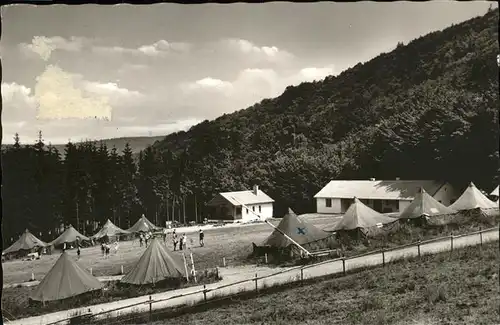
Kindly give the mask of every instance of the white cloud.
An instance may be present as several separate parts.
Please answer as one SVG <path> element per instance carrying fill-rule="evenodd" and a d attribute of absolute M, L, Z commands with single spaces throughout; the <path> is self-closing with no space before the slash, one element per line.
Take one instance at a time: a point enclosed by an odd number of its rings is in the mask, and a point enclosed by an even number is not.
<path fill-rule="evenodd" d="M 84 81 L 83 86 L 86 91 L 105 97 L 111 100 L 124 100 L 139 99 L 143 97 L 143 96 L 140 92 L 124 88 L 120 88 L 116 83 L 107 82 L 109 83 L 101 83 L 93 81 Z"/>
<path fill-rule="evenodd" d="M 336 73 L 335 69 L 333 65 L 330 65 L 330 66 L 319 68 L 312 67 L 306 68 L 301 69 L 296 78 L 302 82 L 307 81 L 309 82 L 321 80 L 330 75 L 334 75 Z"/>
<path fill-rule="evenodd" d="M 259 46 L 247 40 L 243 39 L 228 39 L 223 41 L 229 48 L 229 49 L 257 59 L 260 59 L 272 61 L 280 61 L 289 60 L 293 58 L 292 54 L 285 50 L 280 49 L 275 46 Z"/>
<path fill-rule="evenodd" d="M 89 40 L 83 37 L 79 37 L 73 36 L 68 39 L 58 36 L 49 37 L 43 36 L 34 36 L 30 44 L 24 43 L 19 44 L 20 48 L 26 53 L 34 53 L 41 57 L 43 60 L 47 61 L 50 57 L 53 51 L 60 50 L 71 52 L 78 52 L 82 50 L 85 44 L 89 42 Z"/>
<path fill-rule="evenodd" d="M 189 93 L 194 91 L 203 90 L 213 90 L 221 92 L 225 94 L 229 95 L 233 88 L 232 84 L 230 82 L 219 80 L 221 79 L 216 79 L 209 77 L 208 77 L 189 83 L 181 84 L 181 87 L 184 92 Z"/>
<path fill-rule="evenodd" d="M 136 48 L 128 48 L 116 46 L 97 46 L 93 47 L 93 51 L 97 53 L 106 54 L 124 54 L 150 56 L 152 57 L 165 55 L 171 53 L 184 53 L 189 52 L 193 45 L 183 42 L 169 42 L 165 40 L 160 40 L 152 44 L 142 45 Z"/>

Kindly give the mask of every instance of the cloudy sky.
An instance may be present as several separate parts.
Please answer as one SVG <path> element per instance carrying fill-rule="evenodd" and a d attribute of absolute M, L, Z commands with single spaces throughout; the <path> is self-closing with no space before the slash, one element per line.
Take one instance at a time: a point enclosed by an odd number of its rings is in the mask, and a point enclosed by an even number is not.
<path fill-rule="evenodd" d="M 263 99 L 279 95 L 287 85 L 321 79 L 393 49 L 399 41 L 407 42 L 417 37 L 485 13 L 492 2 L 473 2 L 373 3 L 319 3 L 303 4 L 281 3 L 217 5 L 191 5 L 163 4 L 144 6 L 36 6 L 18 5 L 2 7 L 2 37 L 0 45 L 3 69 L 2 89 L 3 103 L 3 143 L 11 143 L 15 132 L 19 133 L 23 143 L 33 143 L 39 129 L 43 132 L 45 140 L 54 144 L 90 138 L 107 138 L 129 136 L 163 135 L 186 128 L 200 121 L 245 108 Z"/>

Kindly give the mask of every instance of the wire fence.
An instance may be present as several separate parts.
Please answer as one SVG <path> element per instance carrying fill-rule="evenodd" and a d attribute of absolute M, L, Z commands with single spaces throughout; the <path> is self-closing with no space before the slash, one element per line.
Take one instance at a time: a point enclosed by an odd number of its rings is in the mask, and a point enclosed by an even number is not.
<path fill-rule="evenodd" d="M 11 322 L 11 324 L 38 325 L 45 319 L 45 324 L 50 325 L 75 324 L 91 324 L 95 322 L 102 323 L 104 319 L 106 324 L 127 324 L 127 321 L 135 320 L 136 325 L 138 320 L 144 321 L 140 324 L 147 324 L 151 322 L 155 315 L 181 307 L 191 307 L 212 302 L 245 293 L 258 292 L 264 289 L 294 283 L 299 283 L 317 278 L 334 275 L 345 275 L 350 272 L 380 265 L 384 266 L 388 263 L 407 258 L 415 257 L 449 251 L 451 254 L 456 249 L 468 246 L 482 245 L 499 239 L 499 228 L 495 227 L 460 235 L 452 235 L 413 243 L 386 249 L 381 249 L 354 256 L 344 257 L 323 261 L 318 263 L 293 267 L 267 275 L 260 276 L 256 273 L 254 277 L 221 285 L 216 284 L 199 286 L 194 290 L 186 293 L 176 294 L 167 291 L 146 297 L 131 298 L 137 302 L 113 308 L 112 305 L 123 304 L 127 301 L 117 301 L 112 303 L 75 309 L 66 312 L 64 317 L 61 312 L 55 313 L 53 318 L 48 315 L 40 316 L 37 323 L 36 317 L 32 317 L 33 321 L 28 323 L 26 318 Z M 137 301 L 137 300 L 143 298 L 143 301 Z M 52 322 L 48 323 L 50 317 Z"/>

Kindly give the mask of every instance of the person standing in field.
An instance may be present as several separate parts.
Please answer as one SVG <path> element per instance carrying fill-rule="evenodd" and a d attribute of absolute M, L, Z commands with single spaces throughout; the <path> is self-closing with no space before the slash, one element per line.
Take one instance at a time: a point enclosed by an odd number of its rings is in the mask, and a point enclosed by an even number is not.
<path fill-rule="evenodd" d="M 144 246 L 143 245 L 143 237 L 142 232 L 139 236 L 139 239 L 140 247 Z"/>
<path fill-rule="evenodd" d="M 200 229 L 199 232 L 199 239 L 200 247 L 203 247 L 204 245 L 204 233 L 202 229 Z"/>
<path fill-rule="evenodd" d="M 77 256 L 78 256 L 77 258 L 79 261 L 81 252 L 80 249 L 80 245 L 77 245 Z"/>
<path fill-rule="evenodd" d="M 172 237 L 174 250 L 175 251 L 177 250 L 178 238 L 176 233 L 175 232 L 174 230 Z"/>
<path fill-rule="evenodd" d="M 181 243 L 180 250 L 187 249 L 187 238 L 186 234 L 182 234 L 184 235 L 181 238 Z"/>

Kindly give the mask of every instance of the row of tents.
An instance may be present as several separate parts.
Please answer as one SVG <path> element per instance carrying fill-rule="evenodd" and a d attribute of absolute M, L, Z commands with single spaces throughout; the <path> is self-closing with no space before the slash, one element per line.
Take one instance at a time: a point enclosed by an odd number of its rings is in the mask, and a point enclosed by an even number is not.
<path fill-rule="evenodd" d="M 57 247 L 65 244 L 63 243 L 71 243 L 83 241 L 100 240 L 110 238 L 115 238 L 119 236 L 130 236 L 142 232 L 152 232 L 162 229 L 156 226 L 143 215 L 139 219 L 133 226 L 126 230 L 120 228 L 113 223 L 109 219 L 97 233 L 92 236 L 88 237 L 82 234 L 71 225 L 60 235 L 48 244 L 39 239 L 27 229 L 25 231 L 16 242 L 2 252 L 4 254 L 13 254 L 21 252 L 26 252 L 50 246 Z"/>
<path fill-rule="evenodd" d="M 346 234 L 360 234 L 366 237 L 376 233 L 397 229 L 398 221 L 408 220 L 419 221 L 432 225 L 443 225 L 455 222 L 462 223 L 464 218 L 478 215 L 486 220 L 493 221 L 499 215 L 498 202 L 494 202 L 489 199 L 471 182 L 462 195 L 450 206 L 443 205 L 421 188 L 409 206 L 398 215 L 388 215 L 377 212 L 356 198 L 342 217 L 335 223 L 323 229 L 319 229 L 294 213 L 290 209 L 269 237 L 260 244 L 253 244 L 254 255 L 261 255 L 265 252 L 272 252 L 294 248 L 296 242 L 308 250 L 319 247 L 332 246 L 328 244 L 334 242 L 332 235 L 337 233 L 341 235 Z M 498 187 L 496 191 L 498 196 Z"/>
<path fill-rule="evenodd" d="M 67 252 L 63 252 L 60 257 L 31 294 L 29 298 L 35 301 L 45 302 L 61 300 L 80 295 L 85 293 L 103 289 L 105 285 L 95 277 L 70 256 Z M 187 271 L 187 266 L 180 260 L 179 256 L 171 253 L 155 238 L 141 256 L 135 264 L 124 276 L 119 282 L 134 285 L 143 285 L 154 284 L 166 280 L 171 279 L 179 281 L 186 277 Z"/>

